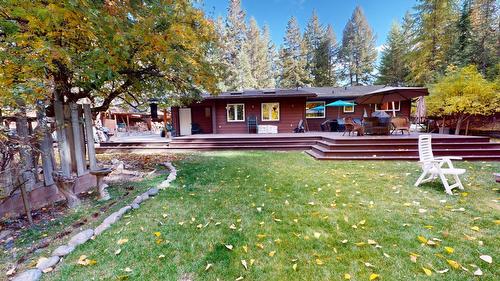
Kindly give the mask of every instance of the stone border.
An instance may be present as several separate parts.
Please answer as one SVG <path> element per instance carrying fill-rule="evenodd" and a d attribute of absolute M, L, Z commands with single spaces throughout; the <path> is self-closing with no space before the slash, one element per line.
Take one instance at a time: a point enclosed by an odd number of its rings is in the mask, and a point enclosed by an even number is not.
<path fill-rule="evenodd" d="M 49 273 L 63 258 L 63 257 L 71 253 L 75 248 L 91 239 L 93 239 L 108 229 L 122 217 L 126 213 L 132 209 L 138 209 L 143 202 L 158 194 L 159 190 L 167 189 L 173 181 L 177 178 L 177 169 L 169 162 L 165 162 L 161 164 L 170 170 L 169 176 L 156 187 L 151 188 L 142 194 L 136 197 L 131 204 L 121 208 L 104 219 L 102 223 L 94 229 L 86 229 L 73 236 L 66 245 L 60 246 L 53 251 L 51 257 L 41 260 L 36 264 L 36 268 L 25 271 L 16 275 L 11 281 L 35 281 L 39 280 L 44 272 Z"/>

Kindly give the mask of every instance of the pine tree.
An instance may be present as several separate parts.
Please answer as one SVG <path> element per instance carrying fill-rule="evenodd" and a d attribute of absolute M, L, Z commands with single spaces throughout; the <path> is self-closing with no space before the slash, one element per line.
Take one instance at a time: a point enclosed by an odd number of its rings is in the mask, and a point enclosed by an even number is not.
<path fill-rule="evenodd" d="M 419 0 L 419 4 L 415 7 L 416 11 L 415 15 L 416 41 L 415 48 L 410 55 L 409 59 L 412 75 L 413 84 L 422 85 L 433 81 L 441 74 L 443 74 L 449 62 L 449 58 L 448 54 L 452 44 L 454 31 L 454 24 L 457 13 L 454 4 L 456 0 Z"/>
<path fill-rule="evenodd" d="M 280 79 L 280 87 L 289 88 L 301 87 L 307 85 L 309 82 L 309 78 L 306 71 L 306 54 L 304 50 L 306 46 L 305 42 L 302 38 L 297 21 L 295 17 L 291 17 L 287 24 L 285 37 L 283 46 L 280 51 L 280 55 L 282 71 Z"/>
<path fill-rule="evenodd" d="M 375 48 L 375 37 L 372 30 L 367 21 L 361 8 L 357 5 L 350 19 L 344 28 L 340 56 L 342 64 L 342 74 L 344 78 L 348 79 L 350 85 L 359 85 L 363 83 L 369 83 L 372 77 L 371 73 L 372 73 L 377 56 L 377 52 Z"/>
<path fill-rule="evenodd" d="M 227 66 L 227 75 L 226 84 L 229 90 L 243 89 L 249 84 L 242 80 L 248 75 L 242 71 L 249 68 L 249 62 L 240 60 L 248 60 L 248 55 L 243 53 L 246 40 L 246 31 L 245 14 L 241 7 L 241 0 L 229 0 L 228 14 L 226 20 L 225 29 L 224 46 L 226 54 L 225 57 L 226 58 L 225 62 Z"/>
<path fill-rule="evenodd" d="M 276 88 L 276 78 L 278 74 L 276 64 L 278 59 L 275 46 L 271 39 L 270 34 L 269 25 L 264 25 L 262 32 L 262 39 L 266 48 L 267 57 L 264 76 L 261 80 L 261 88 Z"/>
<path fill-rule="evenodd" d="M 313 62 L 315 67 L 314 76 L 314 86 L 322 87 L 329 86 L 335 86 L 337 82 L 336 71 L 335 66 L 336 62 L 337 46 L 335 35 L 332 26 L 328 24 L 324 35 L 321 39 L 318 48 L 315 53 Z"/>
<path fill-rule="evenodd" d="M 303 37 L 307 49 L 305 50 L 306 56 L 306 70 L 308 74 L 311 81 L 316 81 L 315 77 L 318 75 L 318 69 L 316 64 L 317 62 L 318 50 L 320 46 L 325 35 L 325 30 L 319 21 L 319 19 L 315 10 L 313 10 L 311 17 L 308 22 L 305 29 Z"/>
<path fill-rule="evenodd" d="M 247 36 L 246 46 L 249 59 L 252 79 L 250 87 L 255 89 L 273 87 L 274 85 L 272 69 L 272 63 L 268 60 L 272 59 L 269 56 L 269 47 L 270 41 L 268 28 L 264 29 L 262 34 L 255 19 L 252 17 L 250 21 Z"/>
<path fill-rule="evenodd" d="M 450 50 L 450 58 L 449 60 L 451 64 L 461 67 L 474 63 L 477 64 L 478 60 L 474 53 L 474 37 L 472 33 L 471 16 L 471 0 L 464 0 L 459 20 L 457 21 L 455 29 L 455 36 L 453 44 Z"/>
<path fill-rule="evenodd" d="M 490 78 L 494 78 L 498 74 L 488 70 L 495 70 L 495 65 L 500 64 L 500 25 L 499 27 L 500 18 L 499 5 L 497 0 L 473 0 L 471 7 L 471 23 L 474 36 L 474 55 L 477 59 L 478 68 L 482 74 Z"/>
<path fill-rule="evenodd" d="M 405 85 L 407 75 L 409 71 L 406 62 L 406 56 L 408 51 L 403 31 L 398 23 L 393 23 L 389 32 L 386 43 L 383 49 L 381 59 L 379 70 L 379 76 L 376 83 L 394 86 L 398 86 Z"/>

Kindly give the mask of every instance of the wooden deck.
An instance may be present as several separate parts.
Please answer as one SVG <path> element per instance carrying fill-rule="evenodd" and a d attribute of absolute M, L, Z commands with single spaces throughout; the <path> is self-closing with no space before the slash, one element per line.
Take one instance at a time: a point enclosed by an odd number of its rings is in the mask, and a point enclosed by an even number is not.
<path fill-rule="evenodd" d="M 153 153 L 219 150 L 295 150 L 304 151 L 316 159 L 321 160 L 418 160 L 418 151 L 417 142 L 419 134 L 413 133 L 409 135 L 371 136 L 348 136 L 341 133 L 319 132 L 310 132 L 298 134 L 289 133 L 271 134 L 204 134 L 180 137 L 175 138 L 169 142 L 165 141 L 143 142 L 131 141 L 108 143 L 102 143 L 97 152 L 149 152 Z M 479 160 L 500 161 L 500 143 L 493 143 L 486 137 L 445 135 L 433 134 L 433 147 L 435 156 L 461 156 L 467 160 Z"/>

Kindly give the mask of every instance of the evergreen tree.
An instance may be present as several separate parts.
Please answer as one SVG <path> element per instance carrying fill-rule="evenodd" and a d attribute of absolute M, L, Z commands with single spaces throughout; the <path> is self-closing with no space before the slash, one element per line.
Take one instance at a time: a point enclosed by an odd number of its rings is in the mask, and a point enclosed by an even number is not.
<path fill-rule="evenodd" d="M 376 83 L 395 86 L 405 85 L 406 78 L 408 74 L 408 68 L 406 62 L 406 56 L 408 51 L 403 31 L 401 27 L 398 23 L 393 23 L 390 31 L 388 35 L 387 40 L 382 52 L 379 70 L 379 76 Z"/>
<path fill-rule="evenodd" d="M 325 30 L 319 21 L 319 19 L 315 10 L 313 10 L 311 17 L 308 22 L 305 29 L 303 37 L 307 49 L 303 51 L 306 53 L 306 70 L 309 76 L 310 80 L 315 82 L 315 78 L 318 74 L 318 68 L 316 64 L 317 62 L 318 51 L 325 35 Z"/>
<path fill-rule="evenodd" d="M 315 68 L 314 73 L 314 86 L 322 87 L 329 86 L 335 86 L 337 82 L 336 72 L 335 66 L 336 62 L 337 46 L 336 39 L 331 25 L 328 25 L 324 35 L 321 39 L 318 48 L 315 53 L 314 58 L 314 64 Z"/>
<path fill-rule="evenodd" d="M 255 19 L 252 17 L 250 21 L 247 36 L 247 40 L 246 44 L 250 65 L 252 80 L 251 88 L 257 89 L 262 88 L 272 87 L 274 83 L 273 84 L 272 63 L 268 60 L 272 59 L 269 56 L 269 46 L 270 42 L 269 35 L 269 30 L 265 28 L 262 35 Z"/>
<path fill-rule="evenodd" d="M 272 88 L 276 87 L 276 78 L 279 74 L 277 71 L 276 65 L 278 60 L 279 59 L 277 55 L 275 46 L 270 37 L 270 31 L 268 26 L 264 25 L 262 32 L 262 39 L 266 48 L 267 52 L 267 57 L 264 76 L 261 80 L 261 88 Z"/>
<path fill-rule="evenodd" d="M 414 84 L 421 85 L 434 81 L 438 76 L 443 73 L 449 63 L 448 58 L 449 51 L 452 45 L 454 30 L 454 24 L 457 13 L 454 4 L 456 0 L 419 0 L 419 4 L 415 7 L 416 11 L 414 20 L 415 20 L 416 35 L 415 40 L 415 47 L 409 58 L 410 66 L 412 73 L 412 81 Z"/>
<path fill-rule="evenodd" d="M 375 48 L 375 37 L 372 30 L 367 21 L 361 8 L 357 5 L 350 19 L 344 28 L 340 56 L 342 64 L 342 74 L 344 78 L 349 80 L 350 85 L 359 85 L 363 83 L 369 83 L 372 77 L 371 73 L 372 73 L 377 56 L 377 52 Z"/>
<path fill-rule="evenodd" d="M 499 3 L 495 0 L 473 0 L 471 7 L 471 23 L 474 36 L 474 57 L 476 57 L 478 67 L 481 73 L 492 79 L 500 73 L 494 73 L 495 65 L 500 64 L 500 20 Z"/>
<path fill-rule="evenodd" d="M 306 71 L 306 54 L 304 50 L 306 46 L 305 42 L 302 38 L 300 30 L 297 21 L 295 17 L 291 17 L 287 24 L 285 37 L 283 46 L 280 51 L 280 55 L 282 71 L 280 79 L 280 87 L 289 88 L 301 87 L 307 85 L 309 82 L 309 78 Z"/>
<path fill-rule="evenodd" d="M 472 33 L 471 16 L 471 0 L 464 0 L 461 12 L 460 18 L 456 24 L 455 35 L 454 41 L 450 51 L 450 62 L 454 65 L 462 67 L 473 63 L 477 64 L 478 60 L 474 53 L 474 37 Z"/>
<path fill-rule="evenodd" d="M 243 53 L 245 52 L 244 47 L 246 40 L 246 31 L 245 14 L 241 7 L 241 0 L 229 0 L 228 14 L 225 23 L 224 49 L 225 53 L 225 62 L 227 66 L 227 73 L 226 84 L 229 90 L 243 89 L 249 84 L 242 80 L 248 75 L 242 71 L 249 68 L 248 55 Z"/>

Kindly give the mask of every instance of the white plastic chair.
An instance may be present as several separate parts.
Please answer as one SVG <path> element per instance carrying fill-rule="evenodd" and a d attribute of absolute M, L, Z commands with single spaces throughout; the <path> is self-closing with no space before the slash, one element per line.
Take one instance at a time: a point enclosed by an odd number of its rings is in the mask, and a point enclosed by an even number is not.
<path fill-rule="evenodd" d="M 420 162 L 422 166 L 423 172 L 415 184 L 416 188 L 422 183 L 431 181 L 439 177 L 444 185 L 446 193 L 452 195 L 452 189 L 457 187 L 460 189 L 464 189 L 464 188 L 458 176 L 464 174 L 467 170 L 454 167 L 451 161 L 452 159 L 461 160 L 461 157 L 434 157 L 433 155 L 431 141 L 431 135 L 419 135 L 418 145 Z M 449 185 L 446 175 L 452 175 L 456 183 Z M 448 167 L 443 167 L 446 163 Z"/>

